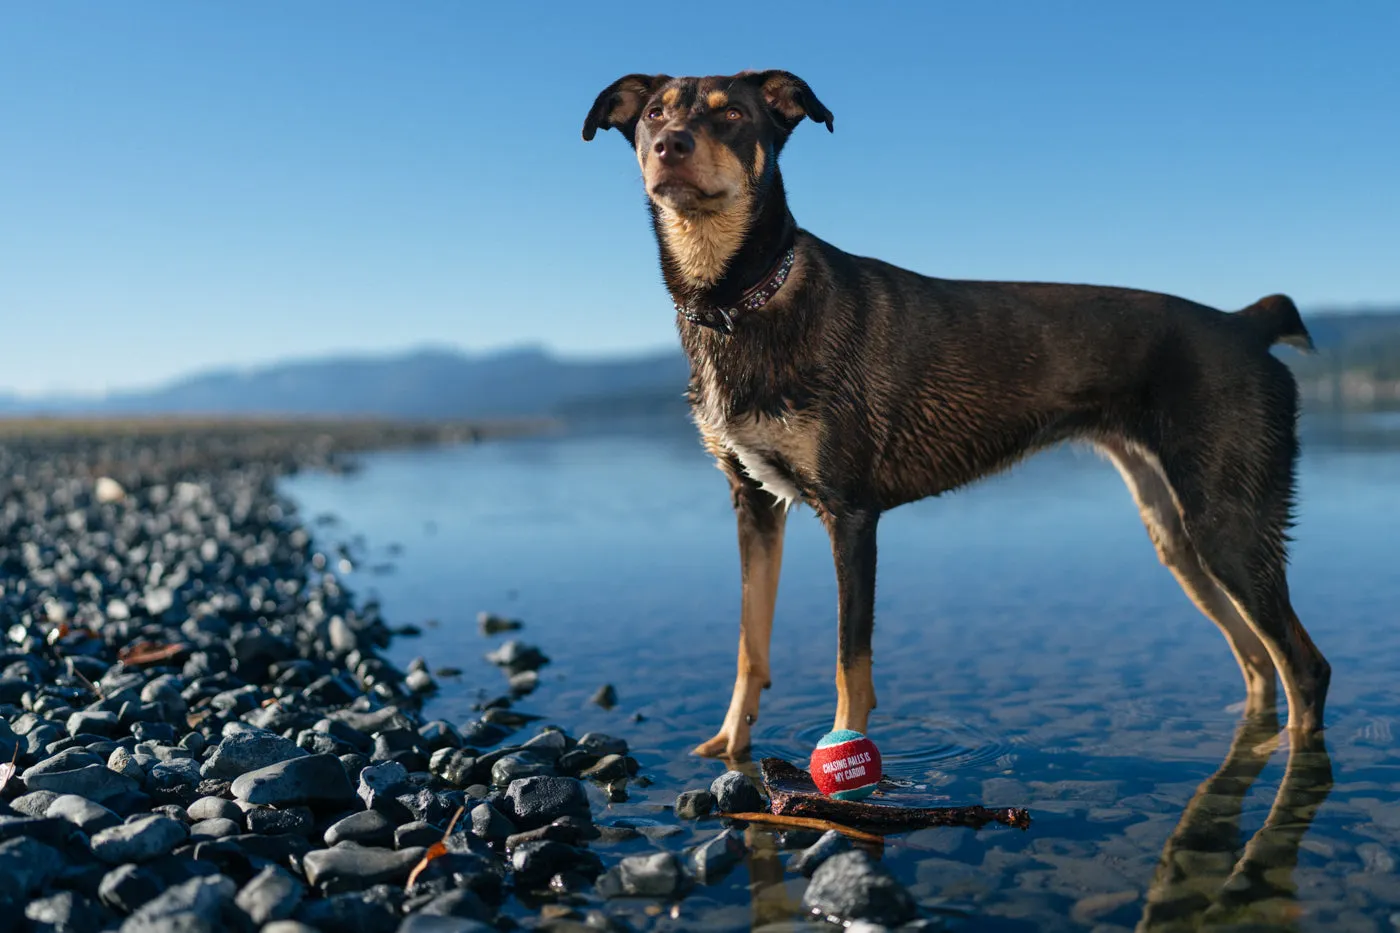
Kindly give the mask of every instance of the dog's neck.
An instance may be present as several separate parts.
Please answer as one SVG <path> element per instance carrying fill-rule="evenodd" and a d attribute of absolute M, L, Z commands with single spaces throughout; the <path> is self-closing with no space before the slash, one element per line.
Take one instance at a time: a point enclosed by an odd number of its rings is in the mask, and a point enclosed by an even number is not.
<path fill-rule="evenodd" d="M 771 275 L 792 245 L 797 225 L 788 208 L 780 174 L 775 171 L 765 185 L 727 211 L 684 216 L 651 202 L 652 220 L 661 255 L 661 263 L 667 287 L 678 306 L 703 307 L 723 307 L 736 305 L 745 293 Z"/>

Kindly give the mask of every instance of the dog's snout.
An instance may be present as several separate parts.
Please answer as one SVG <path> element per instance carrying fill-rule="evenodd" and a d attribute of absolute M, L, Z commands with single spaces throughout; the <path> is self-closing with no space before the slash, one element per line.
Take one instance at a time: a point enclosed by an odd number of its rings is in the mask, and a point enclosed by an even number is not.
<path fill-rule="evenodd" d="M 683 161 L 691 155 L 695 148 L 695 141 L 693 136 L 688 130 L 669 130 L 660 135 L 654 144 L 654 150 L 663 164 L 674 165 Z"/>

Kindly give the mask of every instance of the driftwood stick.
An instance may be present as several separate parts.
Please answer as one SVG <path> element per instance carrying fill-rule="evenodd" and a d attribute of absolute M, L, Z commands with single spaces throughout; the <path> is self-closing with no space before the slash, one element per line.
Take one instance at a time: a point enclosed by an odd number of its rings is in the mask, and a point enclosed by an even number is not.
<path fill-rule="evenodd" d="M 766 824 L 796 828 L 826 831 L 834 830 L 855 840 L 876 845 L 883 845 L 883 837 L 828 820 L 804 817 L 781 815 L 759 812 L 741 812 L 724 814 L 728 818 L 745 822 Z"/>
<path fill-rule="evenodd" d="M 761 773 L 769 794 L 773 815 L 823 820 L 882 834 L 900 833 L 933 826 L 964 826 L 979 828 L 990 823 L 999 823 L 1024 830 L 1030 826 L 1030 814 L 1023 808 L 987 808 L 979 805 L 960 807 L 918 808 L 879 805 L 861 801 L 847 801 L 827 797 L 818 791 L 809 774 L 781 759 L 765 758 L 760 763 Z"/>

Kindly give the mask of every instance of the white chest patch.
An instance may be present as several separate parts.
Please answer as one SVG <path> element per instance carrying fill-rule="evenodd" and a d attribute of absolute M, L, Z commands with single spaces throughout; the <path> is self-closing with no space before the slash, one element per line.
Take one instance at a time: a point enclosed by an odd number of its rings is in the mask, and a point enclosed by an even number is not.
<path fill-rule="evenodd" d="M 732 435 L 722 434 L 721 439 L 738 458 L 748 476 L 754 480 L 760 488 L 767 492 L 788 508 L 802 499 L 801 493 L 784 474 L 767 459 L 763 452 L 736 441 Z"/>

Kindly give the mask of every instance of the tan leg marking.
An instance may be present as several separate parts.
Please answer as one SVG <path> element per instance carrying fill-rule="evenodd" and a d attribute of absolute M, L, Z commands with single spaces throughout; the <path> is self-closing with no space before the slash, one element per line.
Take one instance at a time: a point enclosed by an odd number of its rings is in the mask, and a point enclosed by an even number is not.
<path fill-rule="evenodd" d="M 1276 702 L 1275 666 L 1269 651 L 1237 604 L 1208 571 L 1187 535 L 1175 496 L 1155 456 L 1145 451 L 1117 442 L 1104 442 L 1100 446 L 1117 468 L 1130 489 L 1161 561 L 1172 573 L 1193 603 L 1216 624 L 1225 636 L 1239 665 L 1247 688 L 1246 715 L 1255 715 L 1274 709 Z"/>
<path fill-rule="evenodd" d="M 834 730 L 849 729 L 863 734 L 867 733 L 870 712 L 878 706 L 873 681 L 872 659 L 869 654 L 859 656 L 849 665 L 838 665 L 836 682 L 838 694 L 837 709 L 833 726 Z"/>
<path fill-rule="evenodd" d="M 751 727 L 758 717 L 761 692 L 770 685 L 770 641 L 781 566 L 786 511 L 775 508 L 777 530 L 766 536 L 740 519 L 739 544 L 742 580 L 740 631 L 736 680 L 729 708 L 719 733 L 695 749 L 695 754 L 710 757 L 735 757 L 748 750 L 751 745 Z"/>

